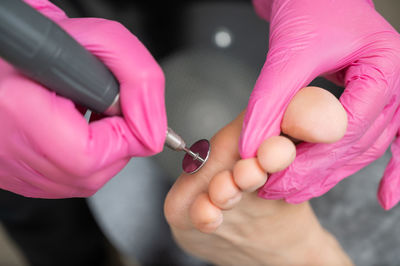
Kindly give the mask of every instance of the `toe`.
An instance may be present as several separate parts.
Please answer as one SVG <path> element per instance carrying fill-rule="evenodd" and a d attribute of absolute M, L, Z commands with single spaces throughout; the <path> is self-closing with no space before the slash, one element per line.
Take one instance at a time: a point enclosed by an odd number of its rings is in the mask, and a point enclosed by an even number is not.
<path fill-rule="evenodd" d="M 348 120 L 346 111 L 336 97 L 328 91 L 318 87 L 311 86 L 302 89 L 293 97 L 286 110 L 281 125 L 282 132 L 294 138 L 308 142 L 317 143 L 331 143 L 340 140 L 346 132 Z"/>
<path fill-rule="evenodd" d="M 206 193 L 203 193 L 198 195 L 198 196 L 192 205 L 190 209 L 190 216 L 192 223 L 195 227 L 195 228 L 204 233 L 211 233 L 215 231 L 222 223 L 223 218 L 221 210 L 212 203 Z"/>
<path fill-rule="evenodd" d="M 253 192 L 263 185 L 264 185 L 267 179 L 267 175 L 261 167 L 258 162 L 257 158 L 253 158 L 249 159 L 239 160 L 235 165 L 233 169 L 233 174 L 234 180 L 237 186 L 243 191 L 249 192 Z"/>
<path fill-rule="evenodd" d="M 227 170 L 221 172 L 214 176 L 209 185 L 209 190 L 208 188 L 210 200 L 218 207 L 224 210 L 231 209 L 234 205 L 240 201 L 242 194 L 238 186 L 235 184 L 232 173 L 232 172 Z"/>
<path fill-rule="evenodd" d="M 282 136 L 273 136 L 264 141 L 260 146 L 258 150 L 257 155 L 258 161 L 260 165 L 266 172 L 270 173 L 274 173 L 283 170 L 291 164 L 295 158 L 296 154 L 296 148 L 293 142 L 287 138 Z"/>

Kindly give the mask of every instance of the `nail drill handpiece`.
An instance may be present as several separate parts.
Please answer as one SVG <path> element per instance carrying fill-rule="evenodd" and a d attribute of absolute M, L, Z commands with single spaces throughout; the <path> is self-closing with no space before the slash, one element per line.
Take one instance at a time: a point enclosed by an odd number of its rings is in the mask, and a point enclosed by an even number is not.
<path fill-rule="evenodd" d="M 27 76 L 53 90 L 60 95 L 70 99 L 76 103 L 89 108 L 90 110 L 108 115 L 120 115 L 119 90 L 119 84 L 113 75 L 103 63 L 83 47 L 56 24 L 28 5 L 19 0 L 1 0 L 0 5 L 0 56 Z M 165 145 L 176 151 L 184 151 L 192 157 L 194 161 L 200 161 L 202 166 L 206 159 L 201 157 L 196 153 L 187 148 L 182 138 L 168 127 Z"/>

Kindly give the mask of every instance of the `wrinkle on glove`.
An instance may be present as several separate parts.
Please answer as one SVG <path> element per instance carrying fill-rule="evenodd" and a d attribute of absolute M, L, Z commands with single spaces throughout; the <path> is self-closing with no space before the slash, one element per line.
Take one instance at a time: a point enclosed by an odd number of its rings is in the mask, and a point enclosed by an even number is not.
<path fill-rule="evenodd" d="M 323 144 L 303 143 L 297 146 L 297 155 L 295 161 L 285 170 L 271 175 L 258 195 L 267 199 L 283 199 L 291 203 L 299 203 L 324 194 L 344 178 L 356 172 L 381 156 L 393 140 L 399 130 L 400 118 L 399 108 L 400 104 L 400 36 L 392 26 L 374 10 L 372 0 L 341 0 L 331 1 L 309 0 L 253 0 L 257 12 L 264 18 L 270 21 L 270 46 L 266 61 L 251 95 L 244 122 L 239 147 L 242 158 L 254 157 L 259 146 L 267 138 L 280 134 L 280 127 L 284 112 L 293 96 L 318 76 L 323 76 L 346 88 L 339 100 L 347 112 L 348 124 L 346 135 L 339 141 L 332 144 Z M 382 179 L 378 193 L 379 201 L 386 210 L 393 207 L 400 199 L 399 143 L 396 139 L 392 146 L 393 157 Z"/>
<path fill-rule="evenodd" d="M 0 187 L 24 196 L 46 198 L 83 197 L 92 195 L 123 168 L 132 156 L 149 156 L 161 151 L 165 140 L 167 126 L 164 102 L 164 76 L 161 69 L 151 55 L 138 39 L 119 23 L 102 19 L 88 18 L 68 19 L 62 10 L 45 0 L 27 0 L 26 2 L 56 22 L 92 53 L 105 63 L 120 83 L 120 100 L 123 116 L 107 117 L 88 124 L 73 102 L 54 93 L 20 74 L 4 61 L 0 61 L 0 121 L 1 125 L 0 136 Z"/>

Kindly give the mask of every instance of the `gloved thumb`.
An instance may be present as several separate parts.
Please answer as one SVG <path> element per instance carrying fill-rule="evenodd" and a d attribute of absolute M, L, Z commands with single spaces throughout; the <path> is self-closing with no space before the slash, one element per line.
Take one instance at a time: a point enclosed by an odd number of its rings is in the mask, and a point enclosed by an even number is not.
<path fill-rule="evenodd" d="M 382 179 L 380 182 L 378 192 L 378 200 L 382 207 L 386 210 L 390 209 L 397 204 L 400 200 L 400 139 L 399 137 L 400 135 L 398 131 L 396 140 L 392 143 L 391 147 L 392 157 L 388 164 L 386 168 Z"/>
<path fill-rule="evenodd" d="M 239 150 L 242 158 L 247 158 L 254 157 L 259 146 L 266 139 L 272 136 L 279 135 L 281 122 L 285 111 L 292 98 L 299 90 L 307 85 L 318 75 L 317 67 L 319 63 L 305 52 L 301 52 L 287 44 L 279 42 L 271 45 L 266 61 L 259 76 L 250 98 L 243 124 L 242 132 L 239 145 Z"/>

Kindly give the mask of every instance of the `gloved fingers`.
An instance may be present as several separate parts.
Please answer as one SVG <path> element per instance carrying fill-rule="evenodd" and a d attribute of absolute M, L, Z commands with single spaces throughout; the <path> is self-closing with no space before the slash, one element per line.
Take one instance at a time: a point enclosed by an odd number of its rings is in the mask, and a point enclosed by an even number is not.
<path fill-rule="evenodd" d="M 398 102 L 391 102 L 384 108 L 379 116 L 363 135 L 355 139 L 352 134 L 346 133 L 343 139 L 335 143 L 329 144 L 322 144 L 302 143 L 297 145 L 296 158 L 294 162 L 284 171 L 271 175 L 265 185 L 260 191 L 259 195 L 264 198 L 271 199 L 291 198 L 292 202 L 295 201 L 301 202 L 307 200 L 314 195 L 322 195 L 343 178 L 353 173 L 351 168 L 357 168 L 356 163 L 359 162 L 363 167 L 367 164 L 361 160 L 368 158 L 376 159 L 378 155 L 385 151 L 396 132 L 399 121 Z M 348 131 L 353 130 L 349 121 Z M 358 157 L 364 154 L 364 157 Z"/>
<path fill-rule="evenodd" d="M 254 157 L 259 146 L 266 139 L 272 136 L 279 135 L 281 122 L 284 113 L 290 101 L 297 92 L 311 82 L 319 73 L 313 72 L 316 66 L 311 64 L 318 64 L 301 52 L 291 52 L 291 47 L 277 47 L 271 46 L 267 59 L 263 67 L 250 97 L 243 124 L 239 146 L 239 150 L 242 158 L 247 158 Z"/>
<path fill-rule="evenodd" d="M 90 195 L 119 171 L 120 171 L 132 156 L 145 156 L 161 150 L 166 134 L 166 121 L 164 105 L 164 78 L 160 69 L 151 56 L 128 31 L 118 24 L 102 20 L 73 20 L 68 19 L 58 22 L 79 41 L 104 60 L 121 84 L 121 100 L 124 117 L 110 117 L 88 124 L 72 102 L 15 72 L 11 72 L 0 81 L 0 121 L 4 121 L 0 135 L 5 140 L 0 144 L 9 154 L 11 164 L 15 165 L 15 169 L 10 172 L 11 166 L 6 167 L 5 176 L 11 173 L 16 177 L 33 176 L 26 182 L 14 178 L 7 188 L 20 194 L 50 198 Z M 83 184 L 78 183 L 82 180 Z"/>
<path fill-rule="evenodd" d="M 348 116 L 349 125 L 346 137 L 347 142 L 350 144 L 352 143 L 363 135 L 373 123 L 380 114 L 385 106 L 389 105 L 398 104 L 394 93 L 397 93 L 390 89 L 387 77 L 384 76 L 384 66 L 374 65 L 364 63 L 360 61 L 354 63 L 347 69 L 345 77 L 345 89 L 340 98 L 340 101 L 347 112 Z M 393 113 L 397 108 L 393 108 Z"/>
<path fill-rule="evenodd" d="M 88 124 L 79 124 L 75 122 L 72 126 L 71 132 L 65 132 L 71 136 L 64 136 L 63 143 L 57 143 L 55 146 L 46 148 L 53 155 L 48 158 L 52 158 L 54 163 L 72 175 L 80 177 L 91 176 L 97 172 L 108 168 L 117 162 L 123 160 L 127 160 L 134 156 L 143 156 L 142 149 L 143 144 L 140 141 L 133 133 L 130 128 L 122 117 L 108 117 Z M 55 148 L 62 150 L 65 157 L 61 158 L 57 155 L 58 151 Z M 67 162 L 64 158 L 70 158 Z M 57 138 L 52 141 L 56 142 Z"/>
<path fill-rule="evenodd" d="M 63 169 L 59 168 L 51 162 L 43 158 L 36 156 L 32 156 L 24 165 L 23 170 L 16 168 L 14 172 L 15 174 L 11 176 L 7 173 L 7 178 L 3 179 L 2 186 L 8 190 L 26 197 L 54 199 L 60 198 L 87 197 L 91 196 L 96 192 L 107 182 L 113 177 L 129 162 L 128 158 L 122 159 L 88 176 L 80 176 L 77 178 Z M 0 171 L 0 177 L 4 174 Z M 9 168 L 10 164 L 6 166 Z"/>
<path fill-rule="evenodd" d="M 90 197 L 100 189 L 112 178 L 120 172 L 126 165 L 129 162 L 130 158 L 122 158 L 100 169 L 93 171 L 85 176 L 73 176 L 62 170 L 54 168 L 51 164 L 47 165 L 44 163 L 42 168 L 51 179 L 43 177 L 43 180 L 32 182 L 32 187 L 36 188 L 36 195 L 29 195 L 30 197 L 51 198 L 61 198 L 84 197 Z M 28 193 L 32 193 L 30 189 Z"/>
<path fill-rule="evenodd" d="M 315 197 L 321 196 L 332 188 L 343 179 L 353 174 L 381 156 L 382 156 L 392 140 L 394 130 L 388 127 L 379 137 L 373 145 L 362 154 L 356 157 L 347 159 L 350 160 L 338 168 L 335 167 L 324 169 L 326 171 L 318 171 L 318 169 L 312 169 L 312 174 L 304 176 L 307 178 L 299 179 L 293 174 L 298 172 L 298 167 L 294 166 L 295 172 L 293 170 L 293 166 L 289 166 L 290 169 L 271 175 L 267 183 L 263 188 L 259 190 L 259 196 L 268 199 L 274 200 L 283 198 L 290 203 L 300 203 Z M 322 158 L 324 154 L 319 154 L 322 159 L 318 160 L 313 159 L 307 160 L 310 163 L 301 167 L 316 167 L 312 165 L 322 163 L 319 161 L 323 160 L 328 163 L 332 160 L 338 159 L 334 155 L 330 154 L 326 158 Z M 328 144 L 312 144 L 304 143 L 300 145 L 300 154 L 310 146 L 325 146 Z M 284 176 L 293 176 L 293 179 L 286 180 Z M 330 167 L 325 165 L 322 167 Z"/>
<path fill-rule="evenodd" d="M 51 19 L 55 21 L 58 21 L 67 18 L 67 16 L 63 10 L 62 10 L 58 7 L 47 0 L 23 0 L 23 1 L 31 6 L 44 15 Z"/>
<path fill-rule="evenodd" d="M 127 157 L 126 158 L 122 158 L 103 168 L 95 172 L 91 175 L 78 179 L 73 183 L 68 183 L 68 180 L 66 180 L 66 184 L 73 188 L 72 189 L 70 194 L 63 197 L 89 197 L 96 193 L 100 189 L 111 179 L 117 175 L 127 164 L 131 158 Z"/>
<path fill-rule="evenodd" d="M 1 187 L 7 190 L 26 197 L 41 198 L 59 198 L 70 197 L 74 195 L 72 192 L 73 190 L 70 185 L 62 183 L 63 180 L 74 180 L 74 177 L 70 175 L 67 176 L 46 159 L 35 155 L 31 152 L 26 152 L 19 158 L 20 162 L 19 165 L 14 167 L 15 163 L 11 161 L 6 165 L 4 169 L 13 170 L 12 174 L 8 173 L 0 173 L 2 179 Z M 0 162 L 0 166 L 3 166 L 4 161 Z M 26 157 L 31 160 L 27 162 Z M 64 176 L 61 179 L 60 176 Z M 59 183 L 57 179 L 61 181 Z"/>
<path fill-rule="evenodd" d="M 4 116 L 0 121 L 8 121 L 7 127 L 2 128 L 1 135 L 8 138 L 3 142 L 10 146 L 6 148 L 20 160 L 31 163 L 35 157 L 39 157 L 52 164 L 60 171 L 64 171 L 71 176 L 81 177 L 88 176 L 109 166 L 120 160 L 129 158 L 136 155 L 140 155 L 142 144 L 132 132 L 123 117 L 111 117 L 88 124 L 70 100 L 66 99 L 19 75 L 15 74 L 0 83 L 1 100 L 0 105 L 0 118 Z M 49 176 L 43 172 L 42 176 Z M 46 167 L 40 171 L 45 171 Z"/>
<path fill-rule="evenodd" d="M 271 48 L 267 60 L 251 95 L 243 124 L 243 128 L 239 146 L 242 158 L 246 158 L 254 156 L 257 149 L 263 140 L 271 136 L 279 134 L 281 121 L 288 104 L 297 91 L 303 87 L 316 77 L 317 73 L 309 72 L 316 68 L 308 64 L 314 64 L 318 65 L 318 61 L 311 60 L 307 60 L 304 55 L 300 52 L 293 55 L 288 59 L 279 52 L 276 56 L 276 50 Z M 340 99 L 343 106 L 348 113 L 349 125 L 347 133 L 342 144 L 344 145 L 352 143 L 362 136 L 380 113 L 389 100 L 392 92 L 388 88 L 388 84 L 380 71 L 383 67 L 366 60 L 359 59 L 359 61 L 355 62 L 345 71 L 345 75 L 337 73 L 339 81 L 343 75 L 346 88 Z M 283 80 L 281 73 L 286 74 Z M 275 57 L 283 57 L 278 59 Z"/>
<path fill-rule="evenodd" d="M 327 192 L 343 179 L 355 173 L 379 158 L 384 154 L 387 148 L 393 140 L 393 137 L 397 130 L 397 124 L 392 123 L 388 126 L 376 140 L 374 144 L 368 148 L 365 152 L 351 160 L 339 168 L 335 169 L 330 173 L 316 182 L 311 184 L 305 188 L 286 197 L 285 200 L 289 203 L 300 203 L 306 200 L 323 195 Z"/>
<path fill-rule="evenodd" d="M 152 155 L 161 151 L 163 147 L 166 135 L 167 124 L 164 95 L 164 88 L 165 84 L 164 75 L 160 67 L 149 52 L 138 39 L 119 23 L 101 19 L 70 19 L 62 24 L 63 28 L 70 33 L 73 37 L 90 51 L 97 56 L 107 65 L 118 81 L 120 85 L 120 99 L 121 107 L 124 119 L 130 130 L 137 140 L 142 146 L 133 145 L 138 149 L 135 154 L 145 156 Z M 85 27 L 81 27 L 84 23 Z"/>
<path fill-rule="evenodd" d="M 337 69 L 336 61 L 339 56 L 343 57 L 342 52 L 335 49 L 328 48 L 316 57 L 315 53 L 321 50 L 319 46 L 322 42 L 334 48 L 331 44 L 332 37 L 322 32 L 318 32 L 314 25 L 319 21 L 314 13 L 304 8 L 303 4 L 297 1 L 280 1 L 271 5 L 266 5 L 260 1 L 254 1 L 255 6 L 259 13 L 265 14 L 270 8 L 272 14 L 270 26 L 270 42 L 267 57 L 249 100 L 239 144 L 239 150 L 242 158 L 254 157 L 259 146 L 266 139 L 280 133 L 280 126 L 283 115 L 291 99 L 299 90 L 307 85 L 320 74 Z M 295 16 L 302 9 L 302 17 Z"/>
<path fill-rule="evenodd" d="M 400 200 L 400 143 L 399 132 L 396 139 L 391 146 L 391 150 L 392 156 L 386 168 L 382 178 L 379 185 L 378 192 L 378 200 L 382 207 L 386 210 L 388 210 L 395 206 Z"/>

